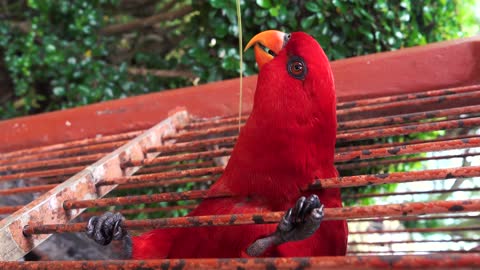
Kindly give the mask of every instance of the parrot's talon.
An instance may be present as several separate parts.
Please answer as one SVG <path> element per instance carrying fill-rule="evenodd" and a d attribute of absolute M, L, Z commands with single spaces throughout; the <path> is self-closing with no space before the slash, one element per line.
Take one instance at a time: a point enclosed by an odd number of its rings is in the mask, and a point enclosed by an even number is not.
<path fill-rule="evenodd" d="M 110 244 L 112 240 L 121 240 L 125 238 L 128 234 L 126 230 L 122 226 L 122 222 L 125 218 L 119 213 L 115 213 L 107 212 L 100 217 L 95 216 L 89 219 L 86 229 L 86 233 L 88 237 L 92 239 L 97 243 L 101 245 L 106 245 Z"/>
<path fill-rule="evenodd" d="M 321 203 L 317 195 L 314 194 L 306 198 L 302 196 L 298 199 L 294 208 L 289 209 L 282 219 L 278 227 L 276 232 L 281 240 L 283 242 L 296 241 L 305 239 L 311 236 L 319 227 L 324 215 L 323 211 L 324 207 Z"/>
<path fill-rule="evenodd" d="M 260 256 L 269 248 L 274 245 L 278 245 L 286 242 L 303 240 L 313 235 L 320 226 L 320 224 L 324 216 L 324 205 L 320 203 L 320 201 L 317 195 L 314 194 L 306 198 L 302 196 L 298 199 L 294 207 L 287 210 L 278 225 L 276 232 L 269 236 L 256 240 L 246 251 L 249 256 Z"/>

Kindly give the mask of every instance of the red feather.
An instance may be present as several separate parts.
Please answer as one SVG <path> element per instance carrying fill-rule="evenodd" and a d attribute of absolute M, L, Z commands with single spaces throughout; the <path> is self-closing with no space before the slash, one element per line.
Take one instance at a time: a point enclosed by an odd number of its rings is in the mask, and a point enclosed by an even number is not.
<path fill-rule="evenodd" d="M 211 188 L 209 192 L 229 191 L 236 196 L 230 198 L 206 199 L 190 215 L 201 215 L 254 213 L 286 210 L 294 205 L 299 196 L 316 193 L 325 207 L 342 207 L 339 189 L 333 189 L 311 192 L 301 192 L 316 178 L 336 177 L 338 174 L 334 166 L 334 154 L 336 131 L 336 102 L 333 78 L 328 60 L 320 46 L 311 36 L 301 32 L 293 33 L 287 44 L 275 58 L 263 66 L 259 74 L 252 112 L 241 132 L 223 176 Z M 245 257 L 247 247 L 259 238 L 275 232 L 276 224 L 265 225 L 225 226 L 155 230 L 134 238 L 133 249 L 133 259 L 155 258 Z M 267 251 L 264 256 L 324 256 L 345 255 L 348 231 L 345 221 L 324 221 L 314 236 L 302 241 L 285 243 Z M 287 60 L 294 55 L 303 58 L 307 67 L 307 74 L 304 80 L 293 78 L 287 71 Z"/>

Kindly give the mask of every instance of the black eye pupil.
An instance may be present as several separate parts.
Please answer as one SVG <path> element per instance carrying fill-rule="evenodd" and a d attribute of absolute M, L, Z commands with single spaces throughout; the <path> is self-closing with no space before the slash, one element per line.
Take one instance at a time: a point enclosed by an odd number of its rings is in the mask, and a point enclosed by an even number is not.
<path fill-rule="evenodd" d="M 295 63 L 294 67 L 295 71 L 301 71 L 303 69 L 303 65 L 301 63 L 297 62 L 298 63 Z"/>
<path fill-rule="evenodd" d="M 298 56 L 291 56 L 287 64 L 287 70 L 290 76 L 291 76 L 297 79 L 303 80 L 305 77 L 307 73 L 308 69 L 306 64 L 302 58 Z"/>

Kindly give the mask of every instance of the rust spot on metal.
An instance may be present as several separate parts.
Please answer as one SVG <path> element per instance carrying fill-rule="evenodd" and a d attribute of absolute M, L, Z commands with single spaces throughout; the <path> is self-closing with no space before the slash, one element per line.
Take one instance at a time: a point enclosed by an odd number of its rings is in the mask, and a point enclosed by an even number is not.
<path fill-rule="evenodd" d="M 386 151 L 389 151 L 387 152 L 393 155 L 396 155 L 401 150 L 400 147 L 395 147 Z"/>
<path fill-rule="evenodd" d="M 465 208 L 461 205 L 454 205 L 452 206 L 448 209 L 448 210 L 452 212 L 454 212 L 463 211 L 464 209 Z"/>

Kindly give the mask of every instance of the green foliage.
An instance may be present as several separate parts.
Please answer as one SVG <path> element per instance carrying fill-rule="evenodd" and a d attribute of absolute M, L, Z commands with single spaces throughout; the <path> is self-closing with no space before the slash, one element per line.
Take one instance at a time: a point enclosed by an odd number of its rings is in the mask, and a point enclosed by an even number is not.
<path fill-rule="evenodd" d="M 109 53 L 107 46 L 108 39 L 97 34 L 105 22 L 102 6 L 115 4 L 113 0 L 82 1 L 67 1 L 29 0 L 28 5 L 29 9 L 25 12 L 31 19 L 30 29 L 25 33 L 18 31 L 17 27 L 7 21 L 0 22 L 0 32 L 2 36 L 0 46 L 4 51 L 4 58 L 14 85 L 15 95 L 18 99 L 0 109 L 2 118 L 33 113 L 40 111 L 48 111 L 78 106 L 111 99 L 124 97 L 137 93 L 144 93 L 150 91 L 147 87 L 152 85 L 148 79 L 141 83 L 136 83 L 131 81 L 126 71 L 126 63 L 122 64 L 117 67 L 110 64 L 107 60 Z"/>
<path fill-rule="evenodd" d="M 132 56 L 127 59 L 118 53 L 123 49 L 131 49 L 138 45 L 125 36 L 130 35 L 135 40 L 140 40 L 146 36 L 146 29 L 114 35 L 101 35 L 101 29 L 112 24 L 130 22 L 140 16 L 124 7 L 122 12 L 119 0 L 69 1 L 41 0 L 28 0 L 25 6 L 13 0 L 9 7 L 9 12 L 16 7 L 16 16 L 29 23 L 27 30 L 21 31 L 17 20 L 0 20 L 0 48 L 14 86 L 14 96 L 0 108 L 0 115 L 4 118 L 71 107 L 163 89 L 189 85 L 191 81 L 180 78 L 169 79 L 150 76 L 134 76 L 128 72 L 128 67 L 143 67 L 162 70 L 187 69 L 197 76 L 201 83 L 230 78 L 238 76 L 239 61 L 237 20 L 234 1 L 209 0 L 205 1 L 179 1 L 174 5 L 177 10 L 190 5 L 194 9 L 187 15 L 158 23 L 175 45 L 161 52 L 144 50 L 132 50 Z M 311 33 L 320 43 L 331 60 L 359 55 L 390 50 L 460 37 L 475 30 L 475 13 L 471 11 L 474 1 L 442 1 L 424 0 L 416 2 L 406 1 L 367 0 L 359 1 L 300 1 L 259 0 L 241 2 L 244 38 L 249 38 L 260 31 L 273 28 L 288 32 L 301 30 Z M 255 74 L 256 70 L 252 53 L 246 53 L 244 71 L 245 75 Z M 161 3 L 153 8 L 153 12 L 160 10 L 169 3 Z M 463 31 L 461 25 L 463 21 L 469 24 Z"/>

